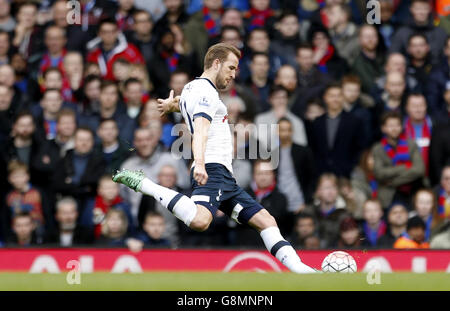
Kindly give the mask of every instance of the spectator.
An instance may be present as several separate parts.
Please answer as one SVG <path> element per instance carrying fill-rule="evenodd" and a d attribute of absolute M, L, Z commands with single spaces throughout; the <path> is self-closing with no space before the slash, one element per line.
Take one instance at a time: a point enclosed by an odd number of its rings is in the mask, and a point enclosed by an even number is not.
<path fill-rule="evenodd" d="M 388 55 L 386 62 L 384 66 L 384 74 L 375 80 L 375 86 L 371 89 L 370 95 L 375 99 L 379 99 L 384 91 L 386 84 L 386 80 L 387 76 L 392 72 L 398 72 L 405 77 L 404 78 L 406 85 L 406 92 L 422 92 L 426 88 L 418 83 L 415 77 L 407 71 L 407 62 L 406 58 L 403 54 L 399 53 L 392 53 Z"/>
<path fill-rule="evenodd" d="M 130 145 L 126 145 L 123 141 L 119 140 L 119 131 L 117 123 L 114 119 L 105 119 L 100 122 L 97 132 L 98 137 L 100 138 L 101 144 L 97 146 L 96 150 L 97 154 L 102 154 L 103 160 L 106 166 L 105 171 L 107 173 L 112 174 L 121 167 L 122 163 L 130 156 Z"/>
<path fill-rule="evenodd" d="M 130 210 L 130 206 L 119 194 L 119 185 L 113 182 L 110 175 L 102 175 L 98 181 L 97 194 L 94 199 L 90 199 L 82 210 L 80 222 L 81 225 L 93 231 L 95 239 L 99 238 L 101 234 L 101 227 L 107 213 L 112 209 L 119 209 L 125 213 L 128 221 L 128 233 L 133 234 L 138 223 L 133 224 Z"/>
<path fill-rule="evenodd" d="M 308 102 L 320 96 L 325 89 L 327 85 L 331 82 L 331 78 L 326 74 L 321 72 L 315 64 L 313 59 L 314 53 L 312 45 L 308 44 L 301 44 L 297 49 L 296 60 L 298 64 L 298 85 L 299 93 L 302 94 L 297 102 L 293 105 L 291 109 L 294 114 L 302 118 L 305 118 L 306 107 Z"/>
<path fill-rule="evenodd" d="M 70 85 L 68 80 L 64 77 L 61 71 L 56 67 L 49 67 L 43 74 L 42 82 L 40 85 L 41 93 L 44 93 L 48 89 L 57 89 L 61 95 L 63 100 L 69 104 L 74 101 L 73 93 Z M 73 109 L 76 109 L 76 106 L 72 104 Z"/>
<path fill-rule="evenodd" d="M 309 41 L 311 41 L 313 45 L 314 51 L 314 62 L 318 67 L 319 70 L 327 74 L 335 80 L 341 79 L 343 75 L 347 73 L 349 69 L 347 62 L 342 58 L 341 58 L 333 44 L 331 43 L 331 39 L 326 29 L 322 28 L 313 28 L 310 32 L 309 37 Z"/>
<path fill-rule="evenodd" d="M 220 38 L 220 42 L 231 44 L 240 50 L 242 50 L 244 45 L 241 33 L 239 29 L 239 28 L 229 25 L 227 26 L 223 26 L 221 30 Z"/>
<path fill-rule="evenodd" d="M 349 178 L 350 174 L 357 162 L 363 147 L 362 137 L 359 135 L 362 131 L 362 125 L 361 121 L 343 110 L 344 100 L 341 85 L 334 83 L 328 86 L 323 96 L 324 101 L 326 105 L 326 113 L 314 120 L 311 126 L 310 136 L 308 140 L 315 156 L 318 175 L 327 172 L 332 172 L 339 177 L 343 176 Z"/>
<path fill-rule="evenodd" d="M 319 236 L 322 240 L 321 244 L 325 247 L 330 247 L 338 239 L 339 233 L 339 227 L 342 220 L 349 215 L 347 211 L 344 199 L 339 195 L 338 188 L 338 182 L 337 177 L 333 174 L 327 173 L 322 175 L 321 175 L 318 181 L 315 193 L 314 203 L 306 208 L 306 210 L 314 214 L 318 222 L 318 228 Z"/>
<path fill-rule="evenodd" d="M 32 114 L 27 111 L 21 111 L 16 117 L 12 127 L 11 136 L 6 143 L 5 147 L 2 151 L 3 155 L 4 163 L 6 163 L 13 159 L 17 159 L 21 162 L 26 164 L 29 168 L 33 156 L 38 148 L 39 144 L 39 140 L 35 132 L 35 125 Z"/>
<path fill-rule="evenodd" d="M 269 79 L 274 79 L 275 75 L 278 70 L 285 62 L 284 58 L 280 55 L 276 54 L 273 50 L 270 45 L 271 41 L 270 40 L 269 34 L 265 29 L 260 27 L 261 28 L 255 28 L 248 33 L 247 45 L 248 51 L 245 50 L 243 56 L 240 61 L 239 81 L 242 82 L 246 81 L 250 75 L 250 65 L 253 60 L 253 54 L 258 53 L 262 53 L 267 55 L 269 59 L 269 74 L 268 72 Z"/>
<path fill-rule="evenodd" d="M 415 141 L 420 150 L 426 171 L 426 176 L 429 176 L 429 150 L 433 126 L 432 121 L 429 115 L 427 115 L 427 103 L 425 97 L 419 93 L 410 93 L 407 99 L 406 106 L 406 115 L 403 126 L 405 137 Z"/>
<path fill-rule="evenodd" d="M 395 9 L 394 1 L 390 0 L 379 0 L 380 8 L 380 19 L 381 23 L 376 25 L 378 30 L 378 32 L 383 40 L 384 45 L 388 50 L 392 44 L 392 38 L 399 25 L 399 22 L 395 15 Z"/>
<path fill-rule="evenodd" d="M 444 56 L 440 61 L 437 66 L 433 67 L 428 80 L 426 84 L 426 94 L 430 112 L 432 114 L 439 114 L 447 111 L 448 103 L 446 106 L 446 103 L 450 102 L 445 100 L 445 95 L 449 88 L 448 78 L 450 74 L 450 35 L 445 41 L 445 45 L 443 51 Z"/>
<path fill-rule="evenodd" d="M 256 103 L 256 111 L 261 113 L 270 110 L 269 97 L 270 89 L 273 81 L 269 77 L 269 68 L 270 70 L 269 55 L 262 53 L 253 53 L 250 64 L 249 63 L 250 74 L 249 78 L 245 81 L 244 85 L 248 93 L 252 94 L 253 99 Z"/>
<path fill-rule="evenodd" d="M 412 34 L 408 41 L 408 45 L 407 50 L 409 58 L 409 64 L 407 69 L 409 74 L 413 76 L 420 84 L 425 86 L 428 81 L 428 77 L 432 69 L 434 64 L 431 63 L 430 56 L 430 47 L 427 39 L 424 34 Z"/>
<path fill-rule="evenodd" d="M 83 89 L 83 105 L 81 111 L 84 114 L 89 113 L 100 112 L 100 103 L 101 87 L 102 81 L 100 76 L 94 75 L 89 75 L 84 78 Z"/>
<path fill-rule="evenodd" d="M 40 191 L 33 186 L 30 182 L 30 176 L 29 171 L 26 165 L 16 160 L 12 160 L 8 166 L 8 180 L 12 187 L 12 190 L 6 195 L 6 204 L 8 209 L 7 218 L 10 221 L 16 214 L 27 213 L 32 217 L 37 236 L 41 239 L 45 230 L 44 226 L 45 222 L 42 198 Z"/>
<path fill-rule="evenodd" d="M 0 140 L 5 140 L 10 134 L 12 127 L 14 119 L 19 110 L 16 103 L 12 106 L 13 93 L 12 89 L 6 86 L 7 85 L 0 84 Z"/>
<path fill-rule="evenodd" d="M 208 48 L 208 41 L 220 34 L 221 24 L 220 24 L 223 11 L 223 0 L 204 0 L 202 9 L 189 17 L 189 19 L 184 28 L 184 32 L 187 40 L 192 47 L 194 54 L 198 57 L 196 62 L 203 69 L 203 58 Z"/>
<path fill-rule="evenodd" d="M 87 45 L 89 52 L 86 59 L 89 62 L 93 62 L 99 64 L 102 77 L 106 79 L 113 79 L 112 66 L 115 60 L 122 57 L 132 63 L 144 63 L 144 60 L 138 48 L 132 44 L 127 42 L 125 36 L 121 33 L 115 20 L 106 18 L 100 22 L 98 32 L 98 37 L 88 42 Z"/>
<path fill-rule="evenodd" d="M 387 213 L 388 229 L 385 235 L 381 236 L 378 242 L 379 248 L 392 248 L 396 240 L 406 233 L 407 224 L 408 220 L 408 211 L 407 207 L 403 204 L 394 202 L 388 209 Z"/>
<path fill-rule="evenodd" d="M 317 235 L 316 222 L 313 215 L 309 213 L 305 212 L 301 212 L 297 214 L 294 222 L 294 231 L 291 236 L 290 243 L 296 248 L 301 249 L 305 249 L 306 240 L 308 237 Z"/>
<path fill-rule="evenodd" d="M 131 0 L 118 0 L 118 6 L 114 16 L 118 26 L 121 31 L 125 31 L 130 29 L 133 27 L 134 21 L 132 16 L 136 10 L 135 6 L 134 5 L 134 0 L 130 1 Z"/>
<path fill-rule="evenodd" d="M 369 199 L 364 203 L 363 210 L 363 216 L 364 220 L 362 224 L 362 230 L 364 239 L 363 244 L 369 247 L 379 247 L 379 242 L 380 238 L 386 234 L 387 230 L 387 225 L 383 218 L 383 209 L 380 202 L 376 199 Z"/>
<path fill-rule="evenodd" d="M 396 240 L 394 244 L 394 248 L 399 249 L 427 249 L 430 247 L 428 242 L 425 242 L 425 232 L 426 226 L 423 220 L 418 216 L 414 216 L 408 220 L 406 233 Z"/>
<path fill-rule="evenodd" d="M 158 19 L 155 25 L 154 30 L 154 34 L 159 35 L 165 29 L 169 28 L 173 24 L 177 24 L 184 27 L 189 20 L 189 16 L 185 9 L 184 1 L 180 0 L 164 0 L 164 4 L 167 10 L 162 17 Z"/>
<path fill-rule="evenodd" d="M 241 35 L 245 34 L 244 23 L 243 15 L 241 10 L 239 9 L 238 8 L 239 2 L 238 0 L 234 2 L 236 2 L 236 6 L 231 5 L 226 9 L 225 10 L 222 16 L 221 23 L 222 29 L 225 27 L 229 26 L 236 27 Z"/>
<path fill-rule="evenodd" d="M 156 38 L 153 34 L 153 20 L 151 15 L 148 11 L 142 10 L 135 10 L 132 16 L 133 20 L 132 29 L 129 31 L 125 32 L 126 37 L 129 42 L 138 48 L 138 49 L 142 54 L 144 60 L 147 64 L 152 61 L 154 57 L 154 51 L 156 43 Z M 157 32 L 155 26 L 155 33 Z"/>
<path fill-rule="evenodd" d="M 60 247 L 71 247 L 79 245 L 85 245 L 93 243 L 93 233 L 91 229 L 77 224 L 77 219 L 79 214 L 76 200 L 71 197 L 64 197 L 57 201 L 56 206 L 56 212 L 55 217 L 57 224 L 56 228 L 46 234 L 45 241 L 46 244 L 53 244 Z"/>
<path fill-rule="evenodd" d="M 446 165 L 450 165 L 450 135 L 448 135 L 450 128 L 450 121 L 445 125 L 439 126 L 435 126 L 432 135 L 430 149 L 430 176 L 432 185 L 436 185 L 440 179 L 441 173 Z"/>
<path fill-rule="evenodd" d="M 156 200 L 152 197 L 148 196 L 143 196 L 139 206 L 138 217 L 138 222 L 139 228 L 143 228 L 145 231 L 145 224 L 148 213 L 158 213 L 164 218 L 164 231 L 161 237 L 165 240 L 168 240 L 170 245 L 177 247 L 180 242 L 180 229 L 179 231 L 180 224 L 178 219 Z M 170 165 L 163 165 L 160 169 L 157 176 L 158 180 L 158 184 L 167 188 L 183 192 L 181 188 L 177 186 L 177 172 L 174 166 L 169 164 Z"/>
<path fill-rule="evenodd" d="M 365 239 L 361 235 L 359 228 L 355 220 L 351 217 L 345 217 L 341 222 L 339 228 L 339 240 L 337 241 L 336 248 L 343 249 L 356 249 L 361 248 L 362 244 L 361 240 Z"/>
<path fill-rule="evenodd" d="M 357 203 L 357 208 L 353 212 L 353 216 L 358 219 L 362 219 L 362 209 L 363 203 L 370 199 L 377 199 L 378 195 L 378 188 L 379 186 L 377 181 L 375 178 L 373 170 L 374 168 L 374 160 L 373 155 L 370 149 L 366 149 L 362 154 L 358 165 L 353 171 L 351 177 L 351 184 L 354 192 L 355 200 Z"/>
<path fill-rule="evenodd" d="M 58 114 L 56 118 L 56 134 L 53 139 L 41 141 L 37 150 L 32 159 L 31 165 L 31 169 L 33 173 L 33 178 L 32 182 L 41 187 L 44 192 L 51 196 L 52 191 L 51 186 L 51 179 L 55 171 L 57 162 L 66 155 L 67 151 L 74 148 L 74 136 L 76 128 L 76 115 L 73 110 L 64 108 Z"/>
<path fill-rule="evenodd" d="M 11 49 L 9 35 L 8 33 L 2 30 L 0 30 L 0 64 L 9 64 L 11 60 L 10 58 L 11 54 Z M 2 5 L 0 0 L 0 15 L 1 13 L 1 5 Z"/>
<path fill-rule="evenodd" d="M 402 74 L 398 72 L 390 72 L 386 77 L 385 85 L 385 89 L 381 95 L 377 100 L 375 106 L 371 110 L 372 115 L 373 119 L 373 123 L 372 127 L 374 130 L 374 140 L 378 140 L 383 135 L 380 131 L 380 123 L 383 113 L 390 111 L 393 111 L 398 113 L 403 114 L 406 100 L 407 96 L 406 89 L 406 84 L 404 78 Z"/>
<path fill-rule="evenodd" d="M 307 141 L 306 133 L 303 122 L 301 119 L 288 110 L 288 91 L 281 86 L 275 86 L 270 89 L 269 100 L 272 108 L 268 111 L 257 115 L 255 119 L 255 123 L 258 128 L 258 140 L 269 150 L 276 148 L 279 144 L 277 129 L 274 125 L 283 117 L 288 119 L 292 123 L 293 137 L 293 142 L 299 145 L 305 146 L 308 144 Z"/>
<path fill-rule="evenodd" d="M 37 25 L 37 15 L 38 5 L 34 2 L 23 2 L 17 10 L 16 19 L 17 22 L 14 31 L 12 42 L 13 46 L 23 55 L 27 58 L 32 55 L 39 51 L 42 45 L 42 33 L 41 29 Z"/>
<path fill-rule="evenodd" d="M 369 93 L 374 86 L 374 80 L 382 75 L 383 73 L 382 69 L 385 62 L 385 55 L 379 51 L 379 40 L 376 28 L 372 25 L 362 25 L 359 31 L 359 42 L 361 47 L 361 51 L 354 61 L 352 67 L 354 73 L 361 78 L 362 92 Z"/>
<path fill-rule="evenodd" d="M 71 196 L 77 199 L 79 206 L 84 206 L 86 200 L 95 196 L 95 191 L 99 178 L 104 172 L 104 163 L 102 158 L 97 156 L 94 152 L 94 134 L 89 128 L 83 127 L 78 127 L 75 133 L 74 149 L 67 152 L 65 156 L 57 163 L 53 180 L 53 188 L 55 192 L 65 196 Z"/>
<path fill-rule="evenodd" d="M 166 229 L 165 224 L 165 219 L 161 213 L 157 212 L 150 212 L 146 214 L 145 219 L 143 225 L 143 230 L 137 235 L 137 239 L 143 242 L 144 246 L 157 247 L 159 248 L 164 247 L 171 247 L 171 243 L 168 239 L 163 237 Z"/>
<path fill-rule="evenodd" d="M 156 182 L 158 173 L 162 166 L 169 164 L 176 168 L 177 174 L 177 185 L 181 188 L 188 188 L 189 178 L 186 166 L 181 160 L 174 159 L 168 152 L 164 152 L 162 148 L 158 143 L 159 137 L 154 134 L 150 128 L 139 128 L 135 130 L 133 143 L 136 149 L 136 153 L 127 159 L 122 165 L 122 167 L 131 170 L 137 170 L 142 169 L 148 178 Z M 137 220 L 139 208 L 142 198 L 142 194 L 134 191 L 126 187 L 121 187 L 121 194 L 126 201 L 131 203 L 131 210 L 133 218 Z"/>
<path fill-rule="evenodd" d="M 183 47 L 178 47 L 176 42 L 177 38 L 175 32 L 168 28 L 167 30 L 163 31 L 156 45 L 154 58 L 151 63 L 147 64 L 148 71 L 154 85 L 155 91 L 159 97 L 165 97 L 169 92 L 168 86 L 170 78 L 170 74 L 176 70 L 188 72 L 190 76 L 196 70 L 192 70 L 195 65 L 191 52 Z"/>
<path fill-rule="evenodd" d="M 119 100 L 119 93 L 117 84 L 111 81 L 103 81 L 101 86 L 100 101 L 100 109 L 98 113 L 91 111 L 84 112 L 80 117 L 79 124 L 88 127 L 93 131 L 97 129 L 101 119 L 107 119 L 111 118 L 115 120 L 119 128 L 119 137 L 124 140 L 131 141 L 136 124 L 134 120 L 128 117 Z"/>
<path fill-rule="evenodd" d="M 128 237 L 127 233 L 128 229 L 128 222 L 127 218 L 125 214 L 122 210 L 118 209 L 111 209 L 106 213 L 104 221 L 101 228 L 101 234 L 99 238 L 95 240 L 95 245 L 99 246 L 108 247 L 127 247 Z"/>
<path fill-rule="evenodd" d="M 233 138 L 233 160 L 232 164 L 233 174 L 237 184 L 244 189 L 249 187 L 252 179 L 252 160 L 255 160 L 246 151 L 250 150 L 254 146 L 250 147 L 248 142 L 250 129 L 245 127 L 244 123 L 242 123 L 240 118 L 235 119 L 240 121 L 237 123 L 236 121 L 236 127 L 234 127 Z M 258 151 L 256 150 L 252 150 L 255 151 L 255 158 Z"/>
<path fill-rule="evenodd" d="M 15 215 L 12 219 L 12 227 L 13 233 L 7 241 L 6 245 L 10 247 L 26 247 L 38 245 L 43 241 L 36 236 L 35 224 L 30 214 L 25 212 L 23 212 Z"/>
<path fill-rule="evenodd" d="M 14 68 L 10 64 L 0 65 L 0 83 L 10 88 L 13 92 L 13 97 L 12 102 L 14 102 L 16 107 L 17 107 L 18 111 L 29 108 L 30 101 L 33 101 L 34 99 L 30 99 L 27 94 L 23 94 L 17 84 L 15 84 L 16 80 Z"/>
<path fill-rule="evenodd" d="M 63 62 L 63 71 L 68 84 L 71 90 L 72 98 L 67 99 L 71 102 L 77 102 L 82 100 L 82 88 L 83 80 L 84 62 L 82 54 L 78 52 L 72 51 L 68 51 L 64 57 Z"/>
<path fill-rule="evenodd" d="M 172 132 L 174 125 L 167 115 L 161 116 L 157 106 L 158 104 L 155 99 L 150 99 L 145 105 L 137 119 L 138 119 L 139 127 L 143 128 L 147 128 L 160 127 L 161 133 L 157 136 L 159 136 L 159 140 L 163 145 L 166 150 L 170 149 L 172 144 L 177 138 L 177 136 L 172 136 Z"/>
<path fill-rule="evenodd" d="M 422 180 L 425 174 L 425 167 L 418 148 L 414 141 L 406 139 L 402 133 L 402 120 L 400 115 L 396 112 L 388 112 L 383 115 L 381 123 L 382 131 L 385 136 L 373 147 L 372 152 L 374 159 L 374 175 L 379 185 L 378 197 L 385 209 L 388 206 L 394 201 L 399 201 L 408 202 L 409 195 L 424 183 Z"/>
<path fill-rule="evenodd" d="M 318 100 L 320 99 L 312 99 L 306 104 L 306 108 L 304 116 L 305 123 L 307 130 L 311 123 L 317 118 L 325 114 L 325 110 L 324 105 Z"/>
<path fill-rule="evenodd" d="M 57 89 L 50 88 L 45 90 L 42 100 L 40 101 L 40 105 L 34 107 L 33 111 L 35 115 L 36 125 L 36 130 L 37 134 L 42 140 L 44 139 L 51 140 L 55 138 L 57 134 L 57 117 L 63 105 L 63 100 L 60 91 Z"/>
<path fill-rule="evenodd" d="M 299 100 L 302 95 L 299 91 L 298 86 L 298 81 L 295 66 L 286 65 L 281 66 L 276 75 L 274 82 L 275 85 L 279 85 L 285 88 L 288 92 L 288 108 L 292 108 L 297 101 Z"/>
<path fill-rule="evenodd" d="M 11 5 L 9 0 L 0 0 L 0 30 L 3 31 L 7 32 L 11 32 L 15 29 L 16 25 L 16 21 L 14 19 L 11 15 Z"/>
<path fill-rule="evenodd" d="M 142 82 L 134 78 L 130 78 L 125 81 L 124 88 L 124 93 L 123 93 L 125 101 L 127 108 L 127 114 L 131 119 L 135 119 L 138 115 L 143 105 L 143 101 L 144 97 L 143 94 L 144 93 L 143 89 Z"/>
<path fill-rule="evenodd" d="M 268 33 L 272 33 L 275 21 L 276 21 L 275 16 L 275 12 L 270 6 L 270 0 L 249 0 L 250 8 L 251 9 L 244 14 L 244 21 L 247 32 L 249 32 L 256 28 L 260 27 L 264 27 Z"/>
<path fill-rule="evenodd" d="M 419 32 L 424 33 L 430 43 L 431 57 L 431 62 L 435 63 L 439 62 L 442 55 L 442 51 L 444 47 L 447 35 L 443 29 L 438 27 L 434 26 L 431 11 L 431 6 L 429 0 L 411 0 L 410 11 L 412 18 L 406 25 L 398 29 L 392 38 L 392 44 L 390 48 L 390 52 L 399 52 L 406 54 L 407 50 L 408 40 L 413 33 Z"/>
<path fill-rule="evenodd" d="M 431 238 L 439 231 L 441 223 L 442 218 L 440 218 L 438 214 L 438 210 L 437 201 L 434 194 L 432 190 L 424 188 L 420 189 L 414 194 L 412 202 L 413 206 L 413 210 L 410 216 L 419 216 L 424 222 L 426 226 L 425 231 L 425 241 L 429 242 Z"/>
<path fill-rule="evenodd" d="M 40 62 L 38 65 L 38 70 L 37 77 L 42 77 L 43 73 L 50 67 L 54 67 L 58 68 L 63 73 L 63 60 L 67 52 L 65 48 L 67 41 L 67 37 L 64 29 L 57 26 L 49 26 L 45 31 L 45 41 L 46 52 L 39 58 Z"/>
<path fill-rule="evenodd" d="M 331 5 L 329 9 L 330 14 L 328 16 L 329 20 L 328 29 L 332 42 L 340 56 L 344 58 L 350 66 L 352 65 L 359 53 L 360 47 L 358 37 L 358 28 L 351 20 L 351 14 L 350 9 L 347 5 L 335 3 Z"/>
<path fill-rule="evenodd" d="M 281 14 L 278 20 L 277 26 L 278 34 L 271 43 L 274 52 L 279 55 L 283 55 L 287 63 L 292 66 L 296 66 L 296 49 L 300 42 L 300 26 L 299 21 L 295 13 L 291 11 L 286 12 Z"/>
<path fill-rule="evenodd" d="M 363 126 L 364 147 L 367 148 L 372 144 L 372 130 L 371 125 L 372 121 L 370 112 L 365 106 L 364 101 L 368 100 L 366 99 L 366 95 L 361 93 L 361 81 L 358 76 L 354 75 L 345 75 L 342 79 L 342 91 L 344 99 L 344 110 L 351 114 L 356 118 L 360 120 Z"/>
<path fill-rule="evenodd" d="M 440 185 L 438 188 L 437 196 L 438 200 L 438 213 L 441 218 L 450 218 L 450 165 L 446 165 L 442 170 L 441 176 Z"/>
<path fill-rule="evenodd" d="M 445 228 L 443 228 L 442 232 L 438 234 L 431 240 L 430 247 L 432 249 L 450 249 L 450 226 L 447 222 L 447 224 Z"/>
<path fill-rule="evenodd" d="M 294 142 L 294 134 L 292 122 L 286 118 L 281 118 L 278 122 L 278 128 L 280 145 L 275 152 L 280 154 L 280 162 L 277 171 L 277 179 L 280 191 L 288 198 L 288 211 L 296 213 L 305 208 L 305 204 L 311 204 L 313 195 L 315 178 L 314 163 L 314 157 L 312 151 L 308 147 L 300 145 Z"/>
<path fill-rule="evenodd" d="M 248 194 L 254 198 L 277 219 L 277 222 L 281 232 L 285 235 L 289 235 L 291 230 L 292 224 L 290 220 L 291 214 L 287 208 L 287 200 L 284 194 L 279 191 L 274 170 L 269 160 L 256 160 L 253 166 L 253 180 L 250 187 L 246 190 Z M 257 233 L 249 227 L 240 226 L 235 229 L 238 231 L 239 241 L 237 241 L 237 245 L 255 246 L 261 244 L 258 240 L 259 237 Z"/>

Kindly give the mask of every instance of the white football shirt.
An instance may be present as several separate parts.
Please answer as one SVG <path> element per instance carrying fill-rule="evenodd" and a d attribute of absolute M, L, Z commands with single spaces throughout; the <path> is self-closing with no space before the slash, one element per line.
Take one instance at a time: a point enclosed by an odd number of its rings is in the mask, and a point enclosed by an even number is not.
<path fill-rule="evenodd" d="M 198 78 L 185 85 L 181 94 L 179 105 L 180 111 L 188 127 L 192 134 L 194 133 L 194 119 L 198 117 L 204 117 L 210 121 L 211 125 L 208 132 L 208 137 L 206 145 L 205 158 L 205 163 L 219 163 L 223 165 L 232 173 L 232 155 L 233 151 L 232 138 L 228 120 L 227 108 L 220 98 L 217 90 L 213 83 L 208 79 L 204 78 Z"/>

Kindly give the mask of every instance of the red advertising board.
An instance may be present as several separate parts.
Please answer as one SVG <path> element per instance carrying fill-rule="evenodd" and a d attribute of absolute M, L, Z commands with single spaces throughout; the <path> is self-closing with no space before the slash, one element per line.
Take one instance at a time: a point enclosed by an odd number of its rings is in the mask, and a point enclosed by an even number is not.
<path fill-rule="evenodd" d="M 67 271 L 73 268 L 74 261 L 78 262 L 81 272 L 87 273 L 105 271 L 118 273 L 125 272 L 168 271 L 286 271 L 285 267 L 266 251 L 240 250 L 192 250 L 188 249 L 178 250 L 144 250 L 138 253 L 133 253 L 125 249 L 0 249 L 0 272 L 11 271 L 27 271 L 33 273 L 47 272 L 54 273 Z M 369 271 L 375 268 L 383 272 L 409 271 L 416 272 L 438 271 L 445 272 L 450 272 L 450 251 L 438 250 L 376 250 L 372 251 L 348 251 L 356 260 L 358 271 Z M 322 261 L 330 251 L 298 251 L 304 263 L 319 269 Z"/>

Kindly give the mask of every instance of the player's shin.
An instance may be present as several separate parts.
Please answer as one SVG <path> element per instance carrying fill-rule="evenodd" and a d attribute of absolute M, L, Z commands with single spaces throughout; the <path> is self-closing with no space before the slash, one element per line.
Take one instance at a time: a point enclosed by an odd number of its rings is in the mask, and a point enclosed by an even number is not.
<path fill-rule="evenodd" d="M 144 178 L 141 187 L 139 191 L 145 194 L 153 196 L 157 200 L 165 207 L 188 226 L 194 218 L 197 212 L 197 206 L 191 199 L 184 195 L 173 190 L 159 185 L 153 182 L 149 178 Z"/>
<path fill-rule="evenodd" d="M 269 251 L 275 257 L 284 265 L 291 271 L 297 273 L 315 273 L 316 271 L 312 268 L 302 263 L 296 252 L 289 242 L 286 241 L 281 234 L 278 227 L 270 227 L 261 231 L 260 235 L 266 247 Z"/>

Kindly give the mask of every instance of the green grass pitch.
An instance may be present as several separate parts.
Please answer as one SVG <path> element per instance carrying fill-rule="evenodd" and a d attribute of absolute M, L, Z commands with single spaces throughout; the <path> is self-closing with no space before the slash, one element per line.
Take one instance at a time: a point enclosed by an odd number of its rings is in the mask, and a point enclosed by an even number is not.
<path fill-rule="evenodd" d="M 56 274 L 0 273 L 0 290 L 5 291 L 32 290 L 45 291 L 62 290 L 93 291 L 97 290 L 112 291 L 145 291 L 149 290 L 168 291 L 298 291 L 315 291 L 346 290 L 375 291 L 380 290 L 397 291 L 416 291 L 429 290 L 450 291 L 450 273 L 426 273 L 422 274 L 408 273 L 395 273 L 381 274 L 380 280 L 381 284 L 368 285 L 367 280 L 367 274 L 363 273 L 347 274 L 333 274 L 301 275 L 290 273 L 274 273 L 238 272 L 225 273 L 217 272 L 158 272 L 134 274 L 126 273 L 122 274 L 102 273 L 97 272 L 90 274 L 81 274 L 81 284 L 69 285 L 66 280 L 67 273 Z"/>

